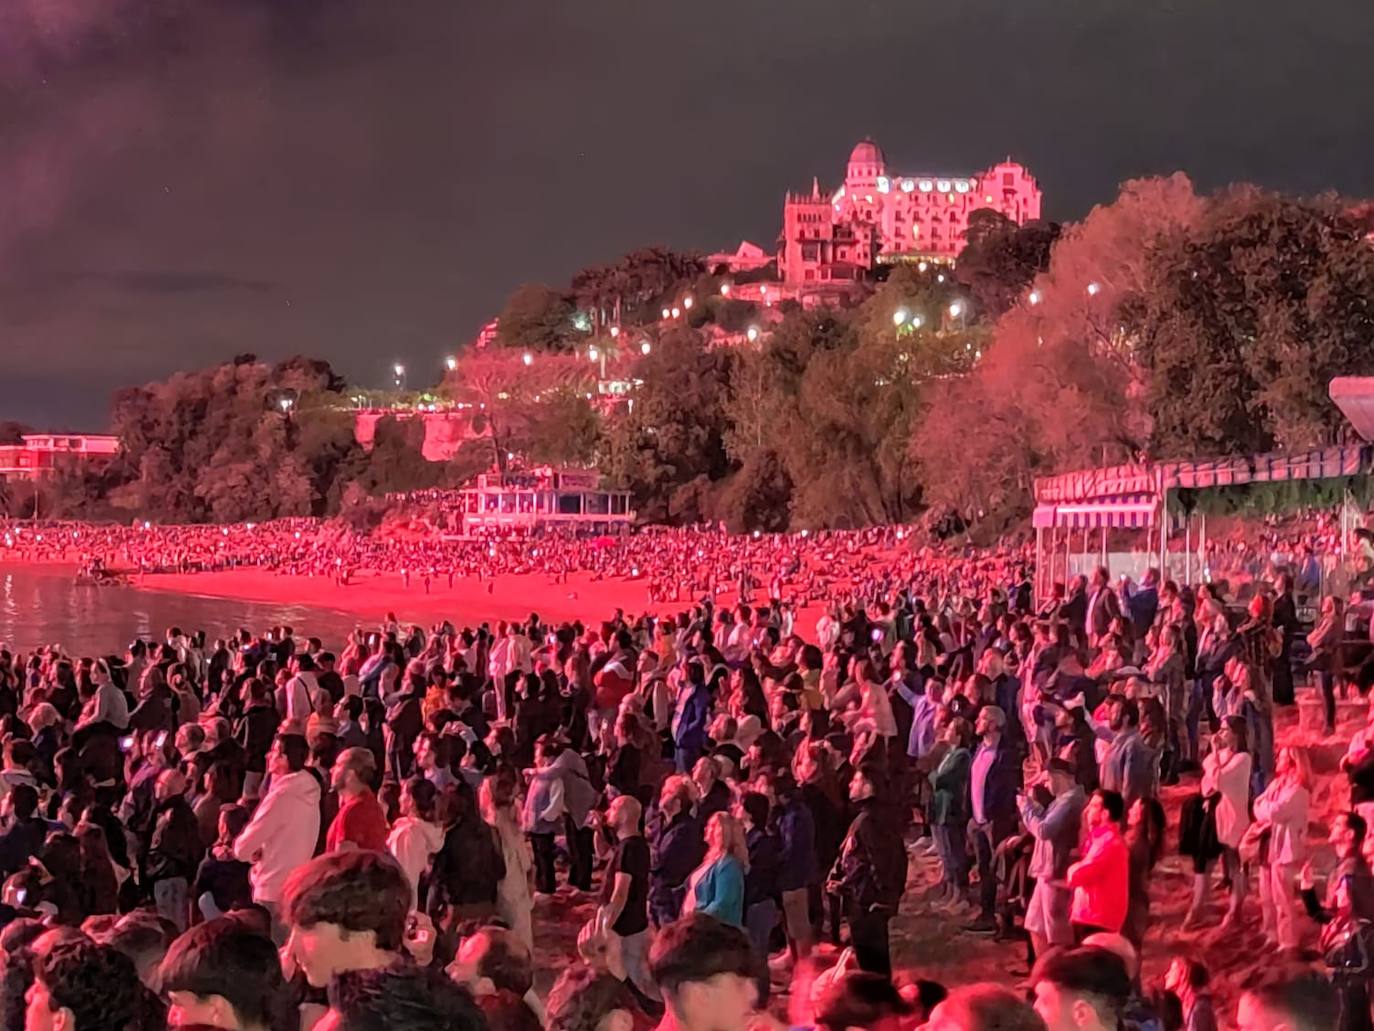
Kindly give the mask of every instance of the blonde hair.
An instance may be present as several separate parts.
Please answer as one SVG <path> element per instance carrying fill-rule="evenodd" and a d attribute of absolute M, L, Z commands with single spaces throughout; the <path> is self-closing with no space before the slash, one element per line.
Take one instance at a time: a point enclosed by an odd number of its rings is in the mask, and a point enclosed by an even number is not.
<path fill-rule="evenodd" d="M 729 855 L 734 857 L 747 873 L 749 866 L 748 851 L 742 822 L 729 813 L 717 812 L 710 817 L 707 825 L 708 831 L 713 824 L 719 828 L 720 838 L 720 855 Z M 709 850 L 704 864 L 713 858 Z"/>

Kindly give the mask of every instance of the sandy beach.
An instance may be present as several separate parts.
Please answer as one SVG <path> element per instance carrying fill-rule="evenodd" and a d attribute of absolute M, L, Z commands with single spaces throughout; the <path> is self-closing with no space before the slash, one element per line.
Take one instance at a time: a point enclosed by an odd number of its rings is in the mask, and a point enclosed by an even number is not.
<path fill-rule="evenodd" d="M 619 608 L 628 614 L 679 612 L 693 601 L 651 603 L 646 581 L 623 578 L 595 579 L 588 573 L 570 574 L 567 583 L 551 583 L 545 574 L 501 575 L 494 578 L 456 577 L 452 589 L 443 575 L 432 582 L 427 593 L 422 577 L 412 576 L 408 587 L 398 574 L 359 573 L 345 586 L 323 577 L 285 575 L 269 570 L 252 568 L 216 572 L 135 576 L 132 585 L 139 590 L 270 604 L 309 606 L 352 615 L 365 624 L 376 623 L 392 612 L 402 622 L 429 625 L 446 618 L 460 627 L 487 621 L 525 619 L 535 612 L 545 621 L 560 622 L 581 619 L 585 624 L 602 620 Z M 75 574 L 77 564 L 63 560 L 38 561 L 0 557 L 0 567 Z M 809 636 L 821 611 L 813 607 L 801 611 L 797 630 Z M 734 603 L 735 591 L 717 596 L 717 604 Z"/>

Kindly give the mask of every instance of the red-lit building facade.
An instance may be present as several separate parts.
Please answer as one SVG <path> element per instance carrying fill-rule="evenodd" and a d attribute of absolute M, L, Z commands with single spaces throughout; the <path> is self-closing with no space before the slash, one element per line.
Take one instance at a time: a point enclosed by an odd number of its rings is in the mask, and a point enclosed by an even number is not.
<path fill-rule="evenodd" d="M 117 436 L 90 434 L 26 434 L 18 445 L 0 445 L 0 479 L 40 479 L 63 470 L 88 466 L 100 466 L 112 460 L 119 453 L 119 440 Z"/>
<path fill-rule="evenodd" d="M 802 285 L 853 282 L 862 279 L 875 264 L 907 262 L 951 263 L 963 248 L 970 215 L 981 207 L 991 209 L 1020 224 L 1040 218 L 1042 193 L 1034 177 L 1021 165 L 1008 160 L 973 175 L 897 174 L 889 170 L 882 150 L 870 140 L 864 140 L 851 153 L 843 186 L 827 195 L 814 180 L 810 194 L 788 194 L 785 201 L 783 230 L 778 243 L 778 275 L 785 284 Z"/>

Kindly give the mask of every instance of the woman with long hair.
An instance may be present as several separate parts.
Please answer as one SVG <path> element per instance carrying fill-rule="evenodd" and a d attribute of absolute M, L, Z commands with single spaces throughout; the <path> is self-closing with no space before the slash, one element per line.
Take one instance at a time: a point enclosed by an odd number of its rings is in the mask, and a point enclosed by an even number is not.
<path fill-rule="evenodd" d="M 1307 855 L 1306 835 L 1310 806 L 1311 772 L 1306 751 L 1289 745 L 1278 751 L 1275 778 L 1253 804 L 1255 819 L 1269 824 L 1268 859 L 1260 868 L 1260 892 L 1265 940 L 1271 946 L 1291 951 L 1299 948 L 1300 938 L 1297 926 L 1296 880 Z"/>
<path fill-rule="evenodd" d="M 726 812 L 716 812 L 706 824 L 707 853 L 697 868 L 689 877 L 683 914 L 694 912 L 704 913 L 731 925 L 743 928 L 744 878 L 748 868 L 748 852 L 743 826 L 737 818 Z"/>
<path fill-rule="evenodd" d="M 532 916 L 533 901 L 528 884 L 532 863 L 526 838 L 521 831 L 516 774 L 507 767 L 500 767 L 495 774 L 484 780 L 479 791 L 479 805 L 483 820 L 497 833 L 505 863 L 505 875 L 500 882 L 497 893 L 497 913 L 519 938 L 533 949 Z"/>
<path fill-rule="evenodd" d="M 1153 870 L 1165 851 L 1166 817 L 1162 804 L 1155 798 L 1139 798 L 1131 805 L 1127 814 L 1127 826 L 1125 838 L 1129 854 L 1129 880 L 1127 917 L 1121 932 L 1140 952 L 1149 921 L 1150 897 L 1150 881 Z"/>
<path fill-rule="evenodd" d="M 1250 825 L 1249 806 L 1251 787 L 1252 759 L 1247 748 L 1246 723 L 1242 717 L 1228 717 L 1212 738 L 1212 748 L 1204 758 L 1200 790 L 1203 799 L 1211 804 L 1216 842 L 1230 888 L 1230 903 L 1221 927 L 1228 930 L 1239 924 L 1248 886 L 1246 869 L 1239 856 L 1239 845 Z M 1194 883 L 1192 900 L 1182 925 L 1185 929 L 1197 925 L 1203 918 L 1213 857 L 1204 848 L 1194 859 Z"/>

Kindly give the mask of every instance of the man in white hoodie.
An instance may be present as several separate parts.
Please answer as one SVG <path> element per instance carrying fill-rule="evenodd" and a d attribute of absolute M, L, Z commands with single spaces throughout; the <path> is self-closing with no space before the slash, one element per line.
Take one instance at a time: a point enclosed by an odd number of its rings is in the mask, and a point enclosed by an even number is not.
<path fill-rule="evenodd" d="M 250 878 L 254 901 L 264 906 L 272 915 L 274 940 L 285 941 L 285 928 L 280 910 L 283 886 L 291 872 L 314 856 L 319 837 L 321 786 L 314 773 L 305 767 L 310 752 L 305 737 L 299 734 L 282 734 L 277 737 L 267 758 L 270 786 L 248 825 L 234 843 L 235 858 L 252 863 Z"/>

